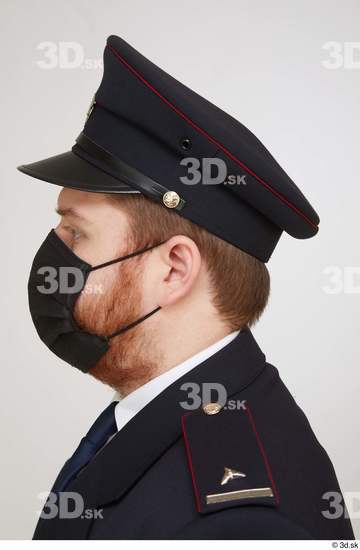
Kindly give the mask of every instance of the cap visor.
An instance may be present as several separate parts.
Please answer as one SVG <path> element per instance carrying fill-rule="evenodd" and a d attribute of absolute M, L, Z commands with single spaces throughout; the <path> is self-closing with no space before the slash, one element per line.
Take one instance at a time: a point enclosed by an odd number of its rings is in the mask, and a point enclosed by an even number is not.
<path fill-rule="evenodd" d="M 22 172 L 37 179 L 61 186 L 88 192 L 109 193 L 139 193 L 139 191 L 118 179 L 104 172 L 70 151 L 42 160 L 29 164 L 18 166 L 17 169 Z"/>

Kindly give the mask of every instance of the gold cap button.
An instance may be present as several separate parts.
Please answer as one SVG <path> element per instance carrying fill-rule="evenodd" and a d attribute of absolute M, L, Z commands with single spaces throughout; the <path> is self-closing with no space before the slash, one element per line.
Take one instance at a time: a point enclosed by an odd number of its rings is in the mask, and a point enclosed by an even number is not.
<path fill-rule="evenodd" d="M 169 208 L 176 208 L 180 202 L 180 198 L 178 194 L 176 192 L 172 191 L 168 191 L 163 195 L 162 199 L 165 206 Z"/>
<path fill-rule="evenodd" d="M 219 413 L 221 409 L 221 405 L 218 403 L 210 403 L 203 405 L 203 411 L 208 415 L 213 415 Z"/>

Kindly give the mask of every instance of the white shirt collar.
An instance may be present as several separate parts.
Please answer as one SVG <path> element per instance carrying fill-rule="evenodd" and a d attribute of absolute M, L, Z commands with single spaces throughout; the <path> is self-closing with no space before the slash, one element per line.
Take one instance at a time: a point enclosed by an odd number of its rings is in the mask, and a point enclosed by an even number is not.
<path fill-rule="evenodd" d="M 118 431 L 122 429 L 127 423 L 151 401 L 171 384 L 188 372 L 196 366 L 204 361 L 231 342 L 239 334 L 240 329 L 227 335 L 220 340 L 202 350 L 178 365 L 156 377 L 123 398 L 117 392 L 112 400 L 120 400 L 115 409 L 115 417 Z"/>

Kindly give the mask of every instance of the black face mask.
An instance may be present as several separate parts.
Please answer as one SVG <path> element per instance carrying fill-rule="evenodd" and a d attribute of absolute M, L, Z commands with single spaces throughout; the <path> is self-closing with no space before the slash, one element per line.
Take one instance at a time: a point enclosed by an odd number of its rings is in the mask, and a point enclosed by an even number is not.
<path fill-rule="evenodd" d="M 162 242 L 127 255 L 93 267 L 81 259 L 57 236 L 56 232 L 52 229 L 38 251 L 34 259 L 29 278 L 28 285 L 29 306 L 32 318 L 40 339 L 46 344 L 48 348 L 60 358 L 84 372 L 88 372 L 109 349 L 109 340 L 135 326 L 159 310 L 160 306 L 137 320 L 108 336 L 102 336 L 84 331 L 78 326 L 73 316 L 75 302 L 84 288 L 90 272 L 119 262 L 135 256 L 159 246 Z"/>

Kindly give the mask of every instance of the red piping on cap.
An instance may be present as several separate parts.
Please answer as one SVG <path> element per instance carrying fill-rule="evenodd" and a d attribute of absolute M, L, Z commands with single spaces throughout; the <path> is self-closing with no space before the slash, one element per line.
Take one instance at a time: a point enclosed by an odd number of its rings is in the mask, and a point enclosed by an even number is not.
<path fill-rule="evenodd" d="M 228 149 L 200 127 L 178 108 L 166 98 L 149 82 L 130 64 L 124 59 L 114 47 L 107 43 L 107 46 L 117 59 L 124 65 L 155 94 L 174 111 L 197 131 L 200 133 L 224 152 L 227 156 L 251 175 L 269 191 L 306 221 L 309 225 L 316 230 L 318 226 L 311 221 L 306 215 L 290 202 L 279 192 L 266 182 L 229 151 Z"/>

